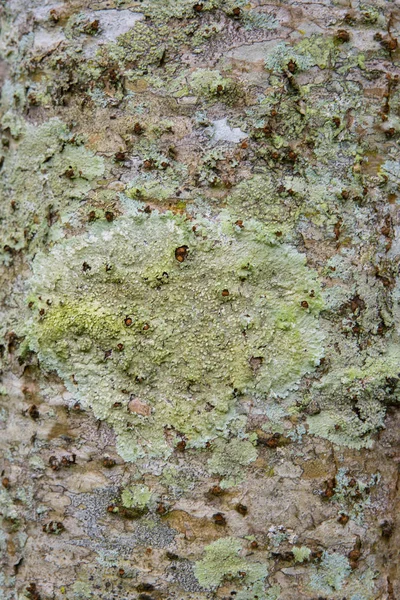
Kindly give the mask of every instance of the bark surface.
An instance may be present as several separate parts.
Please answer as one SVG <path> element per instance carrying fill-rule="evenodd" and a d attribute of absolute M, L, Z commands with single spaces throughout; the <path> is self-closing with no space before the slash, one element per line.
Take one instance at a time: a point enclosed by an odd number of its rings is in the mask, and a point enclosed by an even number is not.
<path fill-rule="evenodd" d="M 399 279 L 400 99 L 400 9 L 390 0 L 338 1 L 187 0 L 93 1 L 1 0 L 0 198 L 0 476 L 0 598 L 6 600 L 228 600 L 395 600 L 400 597 L 399 549 L 400 289 Z"/>

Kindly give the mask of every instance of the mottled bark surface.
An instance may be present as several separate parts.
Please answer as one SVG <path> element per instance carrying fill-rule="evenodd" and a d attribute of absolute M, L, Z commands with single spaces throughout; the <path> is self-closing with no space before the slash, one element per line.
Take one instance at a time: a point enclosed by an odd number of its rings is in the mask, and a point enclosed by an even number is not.
<path fill-rule="evenodd" d="M 1 599 L 205 600 L 235 598 L 241 600 L 396 600 L 399 596 L 399 333 L 398 224 L 400 114 L 399 51 L 400 15 L 398 3 L 384 0 L 300 2 L 213 0 L 70 1 L 2 0 L 0 273 L 1 339 L 0 436 Z"/>

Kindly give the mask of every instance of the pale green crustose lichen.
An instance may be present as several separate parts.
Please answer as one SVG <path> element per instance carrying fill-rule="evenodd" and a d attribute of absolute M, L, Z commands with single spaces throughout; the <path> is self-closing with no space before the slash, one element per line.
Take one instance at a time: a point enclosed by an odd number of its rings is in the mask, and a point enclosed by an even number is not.
<path fill-rule="evenodd" d="M 241 556 L 242 547 L 242 543 L 239 539 L 231 537 L 221 538 L 205 547 L 205 555 L 203 559 L 195 563 L 194 572 L 197 579 L 201 586 L 207 589 L 214 589 L 221 585 L 225 579 L 233 580 L 238 579 L 242 581 L 245 586 L 254 586 L 261 582 L 263 588 L 263 583 L 268 574 L 268 570 L 267 565 L 259 562 L 253 562 Z"/>
<path fill-rule="evenodd" d="M 161 214 L 155 211 L 150 215 L 140 213 L 109 223 L 96 223 L 85 234 L 57 243 L 48 254 L 38 254 L 34 262 L 29 301 L 33 314 L 25 330 L 29 347 L 36 351 L 44 367 L 58 372 L 68 388 L 83 404 L 92 408 L 96 417 L 108 420 L 118 435 L 118 450 L 125 460 L 168 456 L 183 437 L 188 446 L 197 447 L 228 432 L 230 425 L 238 421 L 238 408 L 241 396 L 283 396 L 295 388 L 302 375 L 316 367 L 323 353 L 322 336 L 318 327 L 318 316 L 321 306 L 319 287 L 314 273 L 306 267 L 304 256 L 285 245 L 273 245 L 260 223 L 249 220 L 241 230 L 225 214 L 213 221 L 203 219 L 191 220 L 169 213 Z M 240 441 L 244 449 L 250 442 Z M 247 451 L 245 461 L 252 460 Z"/>

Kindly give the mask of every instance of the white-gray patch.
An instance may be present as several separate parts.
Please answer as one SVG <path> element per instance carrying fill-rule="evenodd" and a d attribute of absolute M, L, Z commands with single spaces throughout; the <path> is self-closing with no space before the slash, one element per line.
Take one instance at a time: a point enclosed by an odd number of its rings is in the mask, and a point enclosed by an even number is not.
<path fill-rule="evenodd" d="M 61 42 L 65 40 L 65 37 L 62 31 L 58 29 L 47 30 L 40 28 L 35 32 L 34 37 L 33 50 L 35 54 L 41 54 L 46 53 L 56 48 Z"/>
<path fill-rule="evenodd" d="M 100 26 L 100 30 L 99 35 L 95 36 L 95 39 L 103 41 L 115 41 L 117 37 L 127 32 L 134 27 L 136 22 L 145 19 L 144 14 L 137 12 L 133 12 L 126 9 L 123 10 L 111 9 L 109 10 L 103 10 L 93 11 L 89 16 L 90 19 L 99 20 Z"/>
<path fill-rule="evenodd" d="M 235 60 L 248 62 L 251 63 L 264 63 L 267 53 L 278 44 L 283 41 L 283 37 L 281 34 L 278 38 L 269 41 L 259 42 L 239 46 L 226 53 L 227 57 Z"/>
<path fill-rule="evenodd" d="M 232 128 L 228 125 L 227 118 L 223 118 L 212 122 L 212 130 L 213 132 L 212 137 L 213 141 L 225 141 L 230 142 L 237 143 L 249 136 L 238 128 Z"/>

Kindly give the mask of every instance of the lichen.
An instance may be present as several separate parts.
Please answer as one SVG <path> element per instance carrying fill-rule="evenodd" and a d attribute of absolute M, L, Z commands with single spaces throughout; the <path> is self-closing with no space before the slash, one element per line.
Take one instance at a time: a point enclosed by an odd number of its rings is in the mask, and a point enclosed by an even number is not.
<path fill-rule="evenodd" d="M 232 78 L 223 76 L 218 70 L 204 69 L 198 69 L 192 73 L 189 79 L 189 85 L 193 93 L 206 99 L 218 99 L 225 102 L 234 100 L 239 92 L 237 83 Z"/>
<path fill-rule="evenodd" d="M 242 547 L 242 543 L 239 539 L 231 537 L 222 538 L 205 547 L 205 555 L 203 559 L 195 563 L 194 571 L 195 575 L 201 586 L 207 589 L 214 589 L 220 586 L 225 579 L 232 580 L 238 579 L 247 587 L 252 587 L 261 582 L 262 587 L 265 579 L 268 575 L 268 570 L 267 565 L 259 562 L 253 562 L 241 556 Z"/>
<path fill-rule="evenodd" d="M 339 553 L 330 553 L 325 551 L 323 554 L 320 565 L 315 569 L 310 579 L 310 587 L 320 593 L 331 594 L 342 589 L 345 582 L 351 572 L 351 568 L 348 559 Z"/>
<path fill-rule="evenodd" d="M 121 498 L 123 506 L 127 508 L 135 508 L 139 510 L 144 510 L 151 504 L 152 496 L 152 492 L 147 486 L 138 484 L 137 485 L 133 485 L 126 488 L 122 491 Z"/>
<path fill-rule="evenodd" d="M 8 265 L 11 261 L 14 253 L 30 245 L 32 250 L 36 249 L 49 233 L 49 224 L 53 218 L 58 217 L 59 211 L 68 206 L 71 212 L 78 211 L 78 205 L 73 206 L 72 201 L 82 199 L 104 173 L 104 160 L 82 145 L 77 145 L 65 124 L 55 117 L 38 126 L 27 124 L 22 128 L 17 152 L 11 148 L 4 159 L 2 183 L 0 190 L 2 197 L 10 193 L 13 198 L 11 205 L 6 205 L 0 224 L 2 228 L 2 246 L 1 259 Z M 4 224 L 7 217 L 7 225 L 4 230 Z"/>
<path fill-rule="evenodd" d="M 328 439 L 336 444 L 358 449 L 365 447 L 370 448 L 373 443 L 373 435 L 384 427 L 384 422 L 387 403 L 395 404 L 399 403 L 399 382 L 398 373 L 399 355 L 398 348 L 391 343 L 383 357 L 378 347 L 376 354 L 372 351 L 370 357 L 364 360 L 363 367 L 354 366 L 338 371 L 333 370 L 312 387 L 312 396 L 318 403 L 322 410 L 318 414 L 310 415 L 307 419 L 310 433 Z M 332 393 L 335 398 L 335 404 L 332 404 Z"/>
<path fill-rule="evenodd" d="M 153 211 L 151 215 L 141 214 L 109 223 L 105 222 L 92 225 L 87 233 L 56 244 L 48 254 L 38 254 L 34 262 L 28 301 L 33 314 L 25 331 L 29 347 L 37 352 L 43 367 L 56 370 L 72 393 L 93 410 L 97 418 L 106 419 L 117 431 L 119 452 L 127 461 L 146 456 L 168 456 L 183 436 L 189 447 L 201 446 L 216 437 L 237 419 L 238 396 L 255 395 L 266 399 L 268 395 L 284 395 L 294 388 L 303 374 L 314 369 L 323 354 L 321 333 L 318 328 L 318 316 L 321 306 L 319 287 L 314 273 L 305 266 L 304 257 L 288 246 L 272 244 L 260 223 L 249 221 L 241 230 L 224 214 L 217 221 L 187 219 L 170 213 L 162 214 Z M 144 408 L 127 411 L 128 401 L 136 397 Z M 166 428 L 170 430 L 169 442 L 164 434 Z"/>
<path fill-rule="evenodd" d="M 307 547 L 306 546 L 303 546 L 299 547 L 293 547 L 292 551 L 296 562 L 298 562 L 303 563 L 303 562 L 308 560 L 311 554 L 311 550 Z"/>
<path fill-rule="evenodd" d="M 257 451 L 251 442 L 247 440 L 235 439 L 228 441 L 218 439 L 213 442 L 213 453 L 212 457 L 208 462 L 208 466 L 211 473 L 221 475 L 224 477 L 220 484 L 222 488 L 228 488 L 238 484 L 243 478 L 243 467 L 255 461 L 257 457 Z"/>

